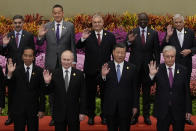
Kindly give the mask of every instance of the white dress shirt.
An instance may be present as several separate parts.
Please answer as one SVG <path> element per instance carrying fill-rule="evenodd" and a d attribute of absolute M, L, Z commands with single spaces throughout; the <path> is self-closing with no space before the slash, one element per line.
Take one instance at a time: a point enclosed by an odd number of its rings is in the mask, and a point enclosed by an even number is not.
<path fill-rule="evenodd" d="M 33 65 L 32 63 L 29 67 L 29 80 L 30 82 L 32 72 L 33 66 Z M 27 71 L 27 67 L 24 63 L 25 73 Z"/>
<path fill-rule="evenodd" d="M 61 24 L 59 26 L 59 38 L 61 38 L 62 31 L 63 23 L 63 19 L 62 21 L 58 23 L 55 21 L 54 20 L 55 24 L 55 34 L 57 30 L 57 24 Z"/>
<path fill-rule="evenodd" d="M 184 27 L 181 31 L 181 32 L 176 29 L 177 34 L 179 42 L 180 42 L 180 46 L 182 47 L 183 46 L 184 36 Z"/>
<path fill-rule="evenodd" d="M 68 83 L 70 82 L 70 77 L 72 68 L 70 67 L 67 69 L 66 70 L 63 66 L 62 68 L 63 72 L 63 78 L 65 79 L 66 72 L 64 71 L 68 70 Z M 69 85 L 70 84 L 68 84 L 68 85 Z"/>
<path fill-rule="evenodd" d="M 123 67 L 124 65 L 124 61 L 120 63 L 117 63 L 115 60 L 114 62 L 116 71 L 117 73 L 117 65 L 120 65 L 120 69 L 121 75 L 122 76 Z"/>
<path fill-rule="evenodd" d="M 16 31 L 14 31 L 15 37 L 16 39 L 16 34 L 19 33 L 18 38 L 18 47 L 19 47 L 21 39 L 22 34 L 22 30 L 18 32 Z"/>
<path fill-rule="evenodd" d="M 167 68 L 172 68 L 172 74 L 174 79 L 175 66 L 175 63 L 170 67 L 166 65 L 166 66 L 168 77 L 169 79 L 169 69 Z"/>

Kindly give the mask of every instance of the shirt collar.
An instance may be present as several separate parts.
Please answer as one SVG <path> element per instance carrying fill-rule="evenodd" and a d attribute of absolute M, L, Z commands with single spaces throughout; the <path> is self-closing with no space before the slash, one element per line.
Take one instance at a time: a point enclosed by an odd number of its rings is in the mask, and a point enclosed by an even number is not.
<path fill-rule="evenodd" d="M 145 28 L 139 27 L 140 31 L 141 33 L 143 29 L 146 33 L 147 31 L 147 25 Z"/>
<path fill-rule="evenodd" d="M 184 28 L 180 31 L 179 31 L 176 29 L 177 34 L 181 34 L 180 33 L 184 34 Z"/>
<path fill-rule="evenodd" d="M 63 66 L 62 68 L 64 73 L 66 70 L 68 70 L 69 73 L 71 73 L 72 67 L 69 67 L 68 69 L 65 69 Z"/>
<path fill-rule="evenodd" d="M 29 69 L 30 70 L 31 70 L 33 66 L 33 65 L 32 63 L 29 67 L 28 65 Z M 24 63 L 24 67 L 26 71 L 27 67 Z"/>
<path fill-rule="evenodd" d="M 103 33 L 103 28 L 100 32 L 95 31 L 96 36 L 98 33 L 99 33 L 101 37 Z"/>
<path fill-rule="evenodd" d="M 60 24 L 61 27 L 63 24 L 63 20 L 59 21 L 61 22 L 56 22 L 55 20 L 55 26 L 56 28 L 57 24 Z"/>
<path fill-rule="evenodd" d="M 117 67 L 117 65 L 120 65 L 121 69 L 123 67 L 124 63 L 124 61 L 120 63 L 117 63 L 114 59 L 115 67 Z"/>
<path fill-rule="evenodd" d="M 172 68 L 172 70 L 175 69 L 175 63 L 170 67 L 169 66 L 165 64 L 167 69 L 169 68 Z"/>
<path fill-rule="evenodd" d="M 14 31 L 15 35 L 15 37 L 18 32 L 20 36 L 22 34 L 22 30 L 18 31 L 20 32 Z"/>

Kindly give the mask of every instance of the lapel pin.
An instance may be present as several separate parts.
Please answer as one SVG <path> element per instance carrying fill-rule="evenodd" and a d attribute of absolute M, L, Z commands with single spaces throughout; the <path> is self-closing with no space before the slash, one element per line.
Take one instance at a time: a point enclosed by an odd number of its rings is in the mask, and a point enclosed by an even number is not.
<path fill-rule="evenodd" d="M 105 36 L 108 34 L 104 33 Z"/>
<path fill-rule="evenodd" d="M 76 73 L 73 73 L 73 76 L 76 76 Z"/>
<path fill-rule="evenodd" d="M 128 71 L 130 68 L 129 66 L 126 67 Z"/>
<path fill-rule="evenodd" d="M 188 31 L 183 32 L 186 34 L 187 32 Z"/>
<path fill-rule="evenodd" d="M 178 68 L 177 73 L 178 75 L 180 73 Z"/>
<path fill-rule="evenodd" d="M 24 33 L 22 36 L 24 37 Z"/>
<path fill-rule="evenodd" d="M 33 73 L 32 71 L 32 76 L 35 75 L 34 71 Z"/>
<path fill-rule="evenodd" d="M 150 35 L 150 33 L 147 34 Z"/>
<path fill-rule="evenodd" d="M 52 28 L 53 31 L 56 29 Z"/>
<path fill-rule="evenodd" d="M 14 37 L 12 34 L 11 38 L 13 39 Z"/>
<path fill-rule="evenodd" d="M 63 29 L 66 27 L 62 26 Z"/>

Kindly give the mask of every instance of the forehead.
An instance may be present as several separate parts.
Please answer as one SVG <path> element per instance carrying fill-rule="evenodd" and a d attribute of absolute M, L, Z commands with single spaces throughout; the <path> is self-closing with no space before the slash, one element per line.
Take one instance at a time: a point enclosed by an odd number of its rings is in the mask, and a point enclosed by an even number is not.
<path fill-rule="evenodd" d="M 73 54 L 70 52 L 64 52 L 61 57 L 64 59 L 69 59 L 73 57 Z"/>
<path fill-rule="evenodd" d="M 145 14 L 140 14 L 138 18 L 140 19 L 138 20 L 144 19 L 148 19 L 148 16 Z"/>
<path fill-rule="evenodd" d="M 33 50 L 31 49 L 25 49 L 24 52 L 24 54 L 32 54 L 33 56 Z"/>
<path fill-rule="evenodd" d="M 176 19 L 175 17 L 174 22 L 183 22 L 183 19 L 179 17 L 177 18 Z"/>
<path fill-rule="evenodd" d="M 166 51 L 162 54 L 167 55 L 175 55 L 175 51 L 173 50 L 168 50 L 170 51 Z"/>
<path fill-rule="evenodd" d="M 15 22 L 22 22 L 23 20 L 19 18 L 12 20 Z"/>
<path fill-rule="evenodd" d="M 61 12 L 63 10 L 59 7 L 55 7 L 54 9 L 53 7 L 53 12 Z"/>
<path fill-rule="evenodd" d="M 117 47 L 113 50 L 116 51 L 124 51 L 125 53 L 126 49 L 126 48 Z"/>
<path fill-rule="evenodd" d="M 93 18 L 92 21 L 103 21 L 102 17 L 98 16 L 97 16 Z"/>

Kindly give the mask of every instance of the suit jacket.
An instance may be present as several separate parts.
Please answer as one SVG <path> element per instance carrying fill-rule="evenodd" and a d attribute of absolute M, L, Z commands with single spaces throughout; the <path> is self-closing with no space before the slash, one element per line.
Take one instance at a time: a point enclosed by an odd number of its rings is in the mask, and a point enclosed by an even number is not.
<path fill-rule="evenodd" d="M 55 22 L 53 21 L 54 22 L 49 22 L 46 24 L 45 25 L 46 29 L 48 29 L 48 30 L 44 37 L 40 40 L 38 39 L 37 43 L 38 45 L 42 45 L 46 39 L 47 44 L 46 50 L 45 65 L 48 69 L 54 70 L 56 66 L 57 62 L 57 58 L 59 62 L 58 64 L 60 65 L 60 60 L 61 55 L 64 50 L 70 50 L 74 53 L 74 57 L 75 63 L 77 60 L 75 44 L 75 35 L 74 26 L 72 23 L 63 21 L 61 37 L 58 43 L 57 42 L 55 30 Z"/>
<path fill-rule="evenodd" d="M 103 30 L 103 34 L 102 39 L 100 46 L 98 45 L 98 41 L 96 36 L 95 31 L 92 31 L 90 35 L 85 41 L 81 42 L 81 40 L 79 40 L 76 46 L 76 47 L 80 49 L 81 48 L 85 48 L 85 53 L 84 70 L 85 74 L 93 75 L 97 75 L 98 72 L 100 72 L 101 66 L 105 63 L 111 60 L 111 56 L 114 44 L 116 44 L 116 40 L 114 35 L 111 33 L 107 31 Z"/>
<path fill-rule="evenodd" d="M 86 112 L 86 92 L 85 85 L 84 76 L 82 72 L 74 68 L 73 67 L 71 73 L 70 77 L 69 86 L 67 91 L 66 93 L 65 85 L 62 68 L 58 68 L 60 69 L 56 69 L 52 76 L 52 80 L 50 84 L 46 87 L 48 93 L 54 93 L 54 113 L 53 117 L 55 121 L 61 122 L 65 120 L 67 117 L 68 121 L 79 121 L 79 114 L 85 114 Z"/>
<path fill-rule="evenodd" d="M 144 64 L 144 67 L 147 71 L 148 69 L 148 65 L 151 60 L 155 60 L 157 63 L 158 65 L 160 62 L 160 49 L 159 44 L 158 33 L 155 31 L 149 28 L 147 28 L 146 42 L 145 45 L 142 45 L 140 30 L 140 28 L 138 27 L 134 29 L 133 28 L 133 33 L 136 34 L 137 34 L 137 36 L 134 42 L 130 45 L 126 42 L 128 49 L 130 46 L 130 53 L 129 62 L 130 62 L 137 66 L 138 71 Z"/>
<path fill-rule="evenodd" d="M 173 115 L 174 119 L 178 120 L 180 119 L 184 119 L 185 117 L 185 113 L 187 112 L 191 113 L 192 107 L 190 96 L 190 90 L 188 84 L 187 75 L 187 71 L 185 67 L 178 64 L 175 64 L 175 70 L 174 74 L 173 85 L 171 89 L 170 87 L 169 80 L 166 67 L 165 64 L 161 64 L 159 67 L 158 73 L 156 75 L 154 79 L 154 82 L 156 82 L 156 91 L 155 98 L 154 111 L 154 115 L 158 118 L 163 119 L 167 115 L 169 103 L 171 103 Z"/>
<path fill-rule="evenodd" d="M 0 67 L 0 107 L 3 108 L 5 107 L 5 80 L 3 72 L 1 66 Z"/>
<path fill-rule="evenodd" d="M 22 54 L 24 47 L 28 46 L 29 47 L 30 47 L 35 50 L 34 38 L 33 34 L 30 33 L 24 30 L 22 32 L 20 43 L 18 49 L 17 46 L 15 38 L 15 34 L 14 31 L 13 31 L 9 33 L 8 32 L 8 37 L 10 37 L 10 41 L 7 46 L 3 48 L 3 54 L 8 58 L 12 58 L 13 62 L 17 64 L 17 65 L 22 64 L 23 64 L 22 58 Z"/>
<path fill-rule="evenodd" d="M 19 65 L 21 66 L 17 66 L 11 78 L 12 79 L 7 79 L 8 87 L 8 88 L 12 88 L 13 92 L 12 95 L 12 103 L 11 107 L 13 114 L 20 114 L 26 112 L 32 113 L 36 115 L 37 115 L 37 112 L 40 111 L 44 112 L 45 110 L 45 101 L 44 90 L 45 85 L 42 73 L 43 72 L 41 68 L 37 66 L 33 65 L 33 68 L 31 76 L 30 82 L 28 82 L 26 77 L 24 65 Z"/>
<path fill-rule="evenodd" d="M 104 85 L 104 113 L 107 115 L 115 115 L 113 114 L 117 111 L 115 110 L 118 109 L 119 115 L 123 117 L 126 117 L 131 115 L 133 106 L 134 107 L 138 107 L 138 96 L 139 98 L 138 92 L 136 86 L 136 68 L 133 64 L 127 63 L 129 62 L 124 61 L 124 65 L 122 73 L 120 82 L 118 83 L 116 72 L 115 65 L 113 61 L 109 61 L 111 62 L 108 62 L 110 70 L 106 77 L 106 81 L 102 81 Z"/>
<path fill-rule="evenodd" d="M 192 70 L 192 57 L 196 52 L 196 43 L 194 33 L 191 29 L 185 28 L 184 29 L 184 40 L 182 48 L 180 45 L 180 42 L 179 42 L 176 30 L 175 28 L 173 34 L 169 39 L 169 41 L 167 44 L 166 39 L 166 37 L 163 41 L 162 45 L 162 49 L 167 45 L 171 45 L 175 47 L 176 49 L 176 63 L 178 63 L 184 65 L 186 68 L 187 66 L 188 73 L 191 74 Z M 189 49 L 193 52 L 185 57 L 179 53 L 183 50 L 185 49 Z"/>

